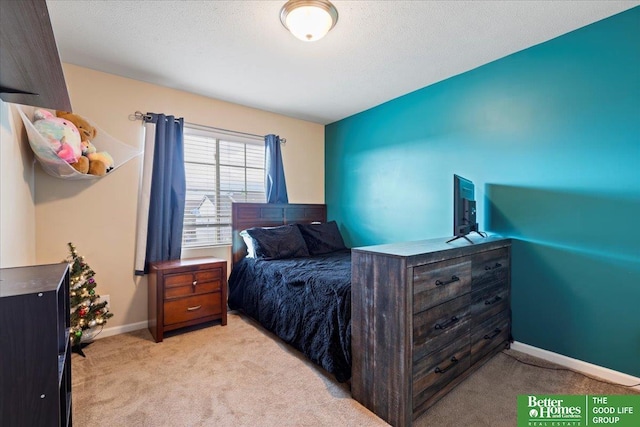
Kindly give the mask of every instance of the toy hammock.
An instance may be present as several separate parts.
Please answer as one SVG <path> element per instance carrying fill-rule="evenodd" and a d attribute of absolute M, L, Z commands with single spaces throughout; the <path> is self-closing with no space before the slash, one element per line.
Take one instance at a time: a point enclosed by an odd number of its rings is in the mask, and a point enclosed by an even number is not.
<path fill-rule="evenodd" d="M 38 131 L 34 126 L 31 119 L 27 115 L 20 106 L 16 105 L 27 132 L 29 143 L 32 150 L 36 158 L 46 173 L 57 178 L 79 180 L 89 180 L 103 178 L 100 176 L 80 173 L 58 156 L 48 142 Z M 112 137 L 90 120 L 85 118 L 89 123 L 97 129 L 97 136 L 91 141 L 98 151 L 106 151 L 112 156 L 114 163 L 114 167 L 105 176 L 112 174 L 120 166 L 140 154 L 141 150 L 124 143 Z"/>

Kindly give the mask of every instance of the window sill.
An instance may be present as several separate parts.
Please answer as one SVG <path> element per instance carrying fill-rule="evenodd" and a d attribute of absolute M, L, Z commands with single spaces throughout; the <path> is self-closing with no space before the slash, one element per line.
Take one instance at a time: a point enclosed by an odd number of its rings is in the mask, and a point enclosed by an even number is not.
<path fill-rule="evenodd" d="M 181 256 L 181 259 L 195 258 L 202 257 L 214 257 L 224 259 L 228 261 L 231 259 L 231 245 L 221 245 L 219 246 L 213 246 L 193 248 L 183 248 Z"/>

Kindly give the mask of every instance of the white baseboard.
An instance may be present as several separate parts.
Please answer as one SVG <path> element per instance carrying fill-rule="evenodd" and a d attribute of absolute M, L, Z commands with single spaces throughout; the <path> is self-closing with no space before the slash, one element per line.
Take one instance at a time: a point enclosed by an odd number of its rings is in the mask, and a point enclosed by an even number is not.
<path fill-rule="evenodd" d="M 137 330 L 144 329 L 148 328 L 148 321 L 143 321 L 135 323 L 105 328 L 98 334 L 92 339 L 96 339 L 95 340 L 108 337 Z"/>
<path fill-rule="evenodd" d="M 566 356 L 516 341 L 511 344 L 510 348 L 517 351 L 554 363 L 578 372 L 610 382 L 623 385 L 631 385 L 640 384 L 640 378 L 623 373 Z M 635 390 L 640 391 L 640 385 L 629 388 Z"/>

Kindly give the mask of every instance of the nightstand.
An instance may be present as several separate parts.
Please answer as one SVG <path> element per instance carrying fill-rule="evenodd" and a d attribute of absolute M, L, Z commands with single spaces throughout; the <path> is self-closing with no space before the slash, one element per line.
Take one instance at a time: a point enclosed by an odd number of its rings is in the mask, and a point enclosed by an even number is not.
<path fill-rule="evenodd" d="M 211 258 L 196 258 L 159 262 L 151 264 L 148 280 L 148 305 L 149 329 L 156 342 L 161 342 L 165 332 L 214 320 L 220 320 L 223 326 L 227 324 L 227 261 L 223 259 Z"/>

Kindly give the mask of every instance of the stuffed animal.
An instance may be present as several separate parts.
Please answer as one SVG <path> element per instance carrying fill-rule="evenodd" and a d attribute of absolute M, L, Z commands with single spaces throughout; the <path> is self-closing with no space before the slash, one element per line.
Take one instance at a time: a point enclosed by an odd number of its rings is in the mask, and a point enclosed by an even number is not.
<path fill-rule="evenodd" d="M 34 113 L 34 126 L 41 136 L 48 141 L 51 147 L 58 156 L 69 163 L 75 163 L 81 155 L 81 143 L 79 131 L 73 123 L 65 119 L 56 117 L 47 110 L 37 109 Z"/>
<path fill-rule="evenodd" d="M 98 176 L 104 176 L 109 170 L 106 162 L 103 159 L 97 158 L 93 160 L 88 159 L 89 167 L 87 173 Z M 90 154 L 91 157 L 94 154 Z"/>
<path fill-rule="evenodd" d="M 97 129 L 90 124 L 87 120 L 80 116 L 76 114 L 69 112 L 58 110 L 56 112 L 56 116 L 67 120 L 73 123 L 77 128 L 80 134 L 82 141 L 92 141 L 96 137 L 97 133 Z"/>
<path fill-rule="evenodd" d="M 96 148 L 91 141 L 85 140 L 83 141 L 82 142 L 82 154 L 85 156 L 92 153 L 94 153 L 98 150 Z"/>
<path fill-rule="evenodd" d="M 96 153 L 96 148 L 91 142 L 87 140 L 83 140 L 81 143 L 82 147 L 82 156 L 77 160 L 79 161 L 71 165 L 79 172 L 85 174 L 90 173 L 90 174 L 102 176 L 102 175 L 106 174 L 106 167 L 104 172 L 101 173 L 99 167 L 90 168 L 90 162 L 87 156 L 92 153 Z"/>
<path fill-rule="evenodd" d="M 89 159 L 85 156 L 80 156 L 80 158 L 74 163 L 69 164 L 80 173 L 85 174 L 89 173 L 90 168 L 90 164 Z"/>
<path fill-rule="evenodd" d="M 68 163 L 72 164 L 76 163 L 79 157 L 77 157 L 72 146 L 65 142 L 61 144 L 61 148 L 57 153 L 58 157 L 62 159 Z"/>
<path fill-rule="evenodd" d="M 100 166 L 96 165 L 95 170 L 97 172 L 102 172 L 102 164 L 104 165 L 105 173 L 111 171 L 114 167 L 114 161 L 110 154 L 104 151 L 101 152 L 99 152 L 88 154 L 88 156 L 90 163 L 90 169 L 89 173 L 92 173 L 92 164 L 95 162 L 100 164 Z M 93 173 L 93 174 L 100 175 L 97 173 Z"/>
<path fill-rule="evenodd" d="M 97 129 L 81 116 L 70 112 L 57 110 L 56 115 L 60 118 L 66 119 L 71 122 L 78 128 L 82 141 L 82 156 L 77 163 L 72 165 L 78 172 L 91 174 L 98 176 L 103 176 L 114 167 L 114 162 L 112 157 L 106 151 L 98 152 L 92 141 L 98 133 Z"/>

